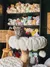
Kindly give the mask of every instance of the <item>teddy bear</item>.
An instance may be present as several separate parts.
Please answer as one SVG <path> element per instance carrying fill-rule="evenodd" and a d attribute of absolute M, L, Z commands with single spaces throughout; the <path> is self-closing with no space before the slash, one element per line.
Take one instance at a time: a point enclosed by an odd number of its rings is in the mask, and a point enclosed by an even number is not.
<path fill-rule="evenodd" d="M 36 20 L 36 25 L 39 25 L 40 23 L 40 16 L 33 17 L 34 20 Z"/>
<path fill-rule="evenodd" d="M 40 12 L 40 5 L 38 4 L 34 4 L 35 12 Z"/>
<path fill-rule="evenodd" d="M 36 20 L 32 20 L 31 24 L 34 25 L 36 25 Z"/>
<path fill-rule="evenodd" d="M 34 5 L 35 4 L 31 4 L 30 7 L 30 12 L 35 12 Z"/>
<path fill-rule="evenodd" d="M 16 10 L 13 4 L 11 4 L 11 6 L 7 8 L 7 13 L 16 13 Z"/>
<path fill-rule="evenodd" d="M 16 11 L 17 13 L 21 13 L 21 2 L 15 4 Z"/>
<path fill-rule="evenodd" d="M 21 4 L 21 13 L 25 13 L 25 8 L 26 10 L 25 4 Z"/>

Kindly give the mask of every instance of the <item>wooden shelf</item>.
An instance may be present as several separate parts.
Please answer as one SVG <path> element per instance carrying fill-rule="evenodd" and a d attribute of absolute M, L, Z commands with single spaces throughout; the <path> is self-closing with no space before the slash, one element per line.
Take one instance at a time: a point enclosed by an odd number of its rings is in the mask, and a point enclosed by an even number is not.
<path fill-rule="evenodd" d="M 23 27 L 30 28 L 39 28 L 39 25 L 23 25 Z M 9 27 L 13 27 L 15 25 L 9 25 Z M 20 25 L 16 25 L 18 27 L 22 27 Z"/>
<path fill-rule="evenodd" d="M 29 16 L 36 15 L 34 16 L 39 15 L 40 15 L 40 12 L 33 12 L 29 13 L 17 13 L 11 14 L 13 13 L 9 14 L 7 13 L 8 16 L 18 16 L 16 15 L 20 16 L 18 15 L 23 16 Z"/>

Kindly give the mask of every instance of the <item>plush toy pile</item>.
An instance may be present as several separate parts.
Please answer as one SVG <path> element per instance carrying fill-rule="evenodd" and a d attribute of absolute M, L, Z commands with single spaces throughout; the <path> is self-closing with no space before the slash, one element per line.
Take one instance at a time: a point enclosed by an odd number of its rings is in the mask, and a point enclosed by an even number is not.
<path fill-rule="evenodd" d="M 8 14 L 15 13 L 22 13 L 35 12 L 40 12 L 40 5 L 35 3 L 31 4 L 27 3 L 26 4 L 19 2 L 18 3 L 14 4 L 16 5 L 12 4 L 7 8 L 7 12 Z"/>
<path fill-rule="evenodd" d="M 26 35 L 37 36 L 39 36 L 38 32 L 40 31 L 37 29 L 28 28 L 24 28 L 25 32 Z"/>
<path fill-rule="evenodd" d="M 8 19 L 8 25 L 16 25 L 14 24 L 19 25 L 39 25 L 40 23 L 40 16 L 34 16 L 36 17 L 29 16 L 28 17 L 24 17 L 15 19 Z"/>

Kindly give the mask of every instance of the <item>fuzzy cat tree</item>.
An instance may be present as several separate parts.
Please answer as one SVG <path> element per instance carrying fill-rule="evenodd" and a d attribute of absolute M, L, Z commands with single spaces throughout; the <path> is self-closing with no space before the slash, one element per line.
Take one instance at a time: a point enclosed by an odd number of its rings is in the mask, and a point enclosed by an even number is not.
<path fill-rule="evenodd" d="M 47 45 L 47 41 L 46 38 L 42 36 L 36 36 L 27 38 L 29 37 L 21 37 L 21 36 L 23 32 L 23 27 L 19 26 L 20 27 L 16 26 L 18 27 L 14 26 L 14 29 L 15 35 L 14 35 L 7 39 L 7 41 L 9 45 L 9 46 L 7 45 L 6 49 L 7 47 L 11 46 L 9 47 L 11 47 L 18 50 L 19 48 L 21 50 L 21 54 L 20 58 L 23 62 L 23 63 L 27 63 L 27 62 L 29 58 L 29 51 L 33 50 L 34 51 L 39 51 L 37 50 L 42 49 Z M 11 57 L 12 56 L 12 52 L 10 52 Z M 40 54 L 43 55 L 43 53 Z M 7 51 L 8 49 L 5 50 Z M 24 66 L 26 67 L 25 64 Z M 9 32 L 10 32 L 10 31 L 9 30 Z M 27 65 L 28 64 L 26 64 L 26 65 Z"/>
<path fill-rule="evenodd" d="M 42 36 L 34 36 L 34 37 L 30 37 L 28 38 L 28 37 L 21 37 L 22 33 L 23 33 L 23 30 L 22 29 L 24 28 L 19 26 L 19 27 L 16 27 L 15 25 L 14 30 L 15 31 L 15 36 L 12 36 L 9 38 L 9 46 L 12 47 L 12 48 L 17 49 L 17 50 L 20 49 L 21 50 L 21 57 L 20 58 L 25 64 L 29 57 L 29 51 L 33 50 L 33 51 L 38 51 L 39 49 L 43 49 L 47 45 L 47 41 L 46 38 Z M 43 51 L 41 52 L 40 55 L 46 54 Z M 44 56 L 45 56 L 45 55 Z M 43 56 L 42 57 L 43 57 Z"/>

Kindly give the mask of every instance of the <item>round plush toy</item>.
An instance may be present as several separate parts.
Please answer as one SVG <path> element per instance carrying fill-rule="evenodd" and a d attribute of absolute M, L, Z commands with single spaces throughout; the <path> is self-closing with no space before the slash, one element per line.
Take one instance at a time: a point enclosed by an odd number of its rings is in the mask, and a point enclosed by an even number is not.
<path fill-rule="evenodd" d="M 46 52 L 42 50 L 39 52 L 39 56 L 43 58 L 47 57 L 46 56 Z"/>

